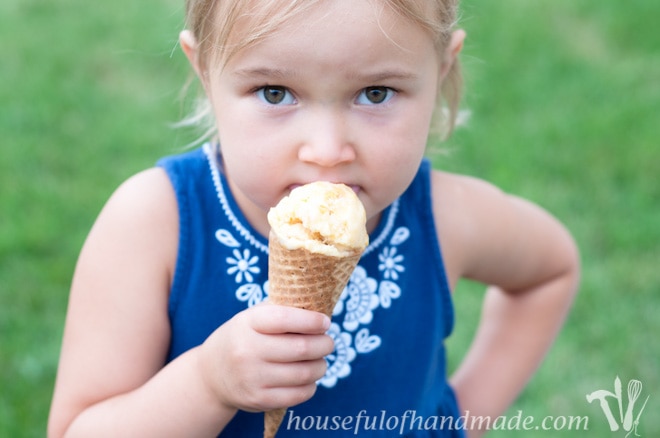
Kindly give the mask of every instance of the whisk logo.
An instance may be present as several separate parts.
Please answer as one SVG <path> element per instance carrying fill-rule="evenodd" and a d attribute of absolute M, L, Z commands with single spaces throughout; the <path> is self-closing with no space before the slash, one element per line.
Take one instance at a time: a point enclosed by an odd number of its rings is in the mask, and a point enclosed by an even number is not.
<path fill-rule="evenodd" d="M 606 390 L 598 390 L 586 395 L 587 402 L 591 403 L 597 400 L 609 424 L 611 431 L 619 431 L 621 428 L 628 433 L 624 436 L 628 438 L 634 430 L 635 436 L 642 436 L 637 433 L 639 421 L 649 399 L 648 395 L 639 409 L 635 412 L 635 407 L 642 391 L 643 386 L 641 381 L 633 379 L 628 382 L 627 393 L 628 403 L 624 411 L 624 403 L 622 391 L 621 379 L 617 376 L 614 381 L 614 392 Z M 609 403 L 610 398 L 617 401 L 617 411 L 613 412 Z"/>

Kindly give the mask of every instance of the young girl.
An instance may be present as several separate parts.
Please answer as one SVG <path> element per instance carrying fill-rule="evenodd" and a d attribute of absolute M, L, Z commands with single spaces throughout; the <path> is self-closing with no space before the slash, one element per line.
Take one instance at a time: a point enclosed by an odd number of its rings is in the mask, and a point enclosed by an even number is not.
<path fill-rule="evenodd" d="M 216 140 L 195 151 L 167 159 L 126 181 L 108 201 L 86 241 L 75 273 L 49 427 L 50 437 L 159 437 L 262 436 L 264 411 L 291 406 L 277 436 L 312 436 L 319 433 L 340 436 L 480 436 L 479 424 L 471 424 L 469 418 L 493 419 L 503 414 L 533 373 L 558 332 L 577 288 L 578 256 L 571 237 L 559 223 L 541 209 L 476 179 L 434 171 L 423 157 L 438 95 L 447 100 L 454 115 L 459 80 L 456 60 L 465 34 L 455 29 L 456 0 L 306 0 L 294 1 L 188 0 L 188 28 L 179 39 L 208 96 L 217 132 Z M 330 319 L 319 313 L 267 304 L 267 211 L 296 186 L 318 180 L 342 182 L 354 189 L 366 208 L 371 242 Z M 489 284 L 482 319 L 472 347 L 456 372 L 448 380 L 443 342 L 452 330 L 453 316 L 450 292 L 461 277 Z"/>

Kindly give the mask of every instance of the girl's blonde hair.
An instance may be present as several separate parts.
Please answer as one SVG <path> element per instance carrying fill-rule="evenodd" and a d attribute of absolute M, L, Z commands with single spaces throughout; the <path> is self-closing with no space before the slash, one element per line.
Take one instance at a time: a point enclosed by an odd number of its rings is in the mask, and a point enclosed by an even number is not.
<path fill-rule="evenodd" d="M 323 0 L 186 0 L 186 28 L 192 32 L 198 44 L 198 63 L 203 72 L 210 63 L 217 62 L 224 64 L 239 51 L 257 43 L 273 33 L 280 26 L 295 16 L 304 12 Z M 433 39 L 440 57 L 444 57 L 444 51 L 450 42 L 457 19 L 458 0 L 371 0 L 379 1 L 401 16 L 420 26 L 428 32 Z M 459 63 L 456 59 L 444 80 L 438 98 L 438 106 L 444 110 L 439 112 L 443 118 L 444 134 L 448 135 L 454 127 L 458 113 L 462 82 Z M 204 126 L 207 130 L 200 140 L 215 136 L 215 126 L 211 107 L 207 99 L 203 98 L 198 101 L 196 112 L 180 124 L 183 125 Z M 432 14 L 427 10 L 432 6 Z M 242 29 L 241 33 L 237 34 L 237 29 Z"/>

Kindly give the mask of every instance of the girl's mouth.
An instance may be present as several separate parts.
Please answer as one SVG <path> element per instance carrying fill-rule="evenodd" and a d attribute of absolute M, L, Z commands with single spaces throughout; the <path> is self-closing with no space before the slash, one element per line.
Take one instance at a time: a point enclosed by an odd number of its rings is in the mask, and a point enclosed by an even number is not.
<path fill-rule="evenodd" d="M 361 191 L 361 187 L 358 185 L 353 185 L 340 182 L 332 182 L 338 184 L 343 184 L 347 186 L 352 189 L 355 194 L 359 194 Z M 293 184 L 288 187 L 289 191 L 291 191 L 298 187 L 299 187 L 305 184 Z"/>

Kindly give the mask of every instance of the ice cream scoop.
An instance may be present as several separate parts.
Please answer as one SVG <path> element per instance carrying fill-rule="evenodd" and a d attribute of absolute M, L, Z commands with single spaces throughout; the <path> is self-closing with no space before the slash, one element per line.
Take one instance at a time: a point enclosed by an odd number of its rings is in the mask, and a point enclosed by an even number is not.
<path fill-rule="evenodd" d="M 321 181 L 297 187 L 288 196 L 282 199 L 277 206 L 270 209 L 268 219 L 271 228 L 283 246 L 288 249 L 306 249 L 312 252 L 338 257 L 364 250 L 368 243 L 368 235 L 366 231 L 366 215 L 363 205 L 352 189 L 345 185 Z"/>

